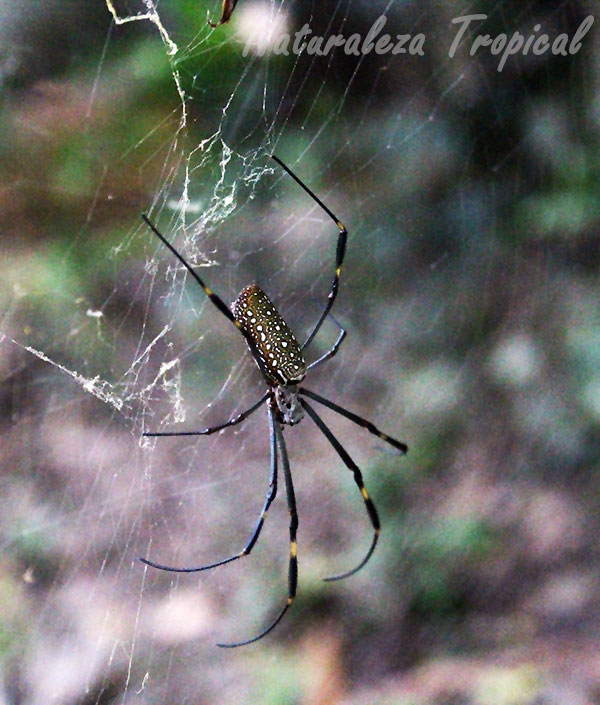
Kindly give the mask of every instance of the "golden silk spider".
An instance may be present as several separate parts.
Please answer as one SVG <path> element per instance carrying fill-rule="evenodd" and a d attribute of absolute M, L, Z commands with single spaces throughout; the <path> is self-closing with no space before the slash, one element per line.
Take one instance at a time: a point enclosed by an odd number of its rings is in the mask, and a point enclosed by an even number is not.
<path fill-rule="evenodd" d="M 347 578 L 361 569 L 373 554 L 381 530 L 377 511 L 364 485 L 361 471 L 307 399 L 317 402 L 362 427 L 403 453 L 408 451 L 407 445 L 380 431 L 374 424 L 300 385 L 308 371 L 335 356 L 347 333 L 332 317 L 340 332 L 334 345 L 318 359 L 307 365 L 304 354 L 329 314 L 337 295 L 340 275 L 346 248 L 347 230 L 334 214 L 277 156 L 271 156 L 335 223 L 339 231 L 336 251 L 335 274 L 326 303 L 320 317 L 302 346 L 266 294 L 255 284 L 244 287 L 230 309 L 204 282 L 192 267 L 158 230 L 145 214 L 141 216 L 152 231 L 190 273 L 216 307 L 237 329 L 244 337 L 248 347 L 268 386 L 267 391 L 255 404 L 237 416 L 221 424 L 198 431 L 146 432 L 147 437 L 208 435 L 241 423 L 266 402 L 270 426 L 270 476 L 268 493 L 257 523 L 247 545 L 233 556 L 200 567 L 178 568 L 141 558 L 144 564 L 164 571 L 186 573 L 208 570 L 234 561 L 249 554 L 259 537 L 266 514 L 277 493 L 278 458 L 282 466 L 290 518 L 289 530 L 290 548 L 288 574 L 288 597 L 283 608 L 269 626 L 253 638 L 232 643 L 219 643 L 219 647 L 232 648 L 253 643 L 267 635 L 281 620 L 295 599 L 297 585 L 297 546 L 296 535 L 298 524 L 294 489 L 282 425 L 293 425 L 301 421 L 306 413 L 314 422 L 352 473 L 365 505 L 374 533 L 370 547 L 361 562 L 351 570 L 325 579 L 331 581 Z"/>

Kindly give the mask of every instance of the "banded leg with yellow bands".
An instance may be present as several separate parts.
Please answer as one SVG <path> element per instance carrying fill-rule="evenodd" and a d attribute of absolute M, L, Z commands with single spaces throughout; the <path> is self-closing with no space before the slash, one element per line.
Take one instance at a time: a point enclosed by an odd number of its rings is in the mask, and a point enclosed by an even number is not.
<path fill-rule="evenodd" d="M 211 301 L 220 312 L 224 315 L 240 330 L 240 326 L 233 314 L 223 300 L 209 288 L 186 260 L 160 232 L 144 213 L 141 217 L 152 231 L 188 271 L 201 287 Z"/>
<path fill-rule="evenodd" d="M 319 319 L 303 345 L 303 350 L 308 347 L 316 335 L 330 311 L 337 296 L 342 265 L 346 251 L 347 233 L 346 227 L 336 219 L 336 223 L 340 231 L 337 244 L 336 253 L 336 265 L 335 274 L 327 301 Z M 328 209 L 325 210 L 330 213 Z"/>
<path fill-rule="evenodd" d="M 326 305 L 319 319 L 302 347 L 304 351 L 308 347 L 316 335 L 332 307 L 338 292 L 340 274 L 345 255 L 348 232 L 346 228 L 332 211 L 318 198 L 314 192 L 310 189 L 276 156 L 272 155 L 273 160 L 277 162 L 308 195 L 323 209 L 336 225 L 339 231 L 336 252 L 335 274 L 328 297 Z"/>
<path fill-rule="evenodd" d="M 301 394 L 307 396 L 312 399 L 354 422 L 356 424 L 367 429 L 371 433 L 400 451 L 405 454 L 408 450 L 408 445 L 391 437 L 381 431 L 371 422 L 349 411 L 335 403 L 303 387 L 299 389 Z"/>
<path fill-rule="evenodd" d="M 298 522 L 294 489 L 287 451 L 280 422 L 276 417 L 272 404 L 269 404 L 269 415 L 272 438 L 275 438 L 275 454 L 278 446 L 281 458 L 286 489 L 287 504 L 290 517 L 289 533 L 290 539 L 290 548 L 288 572 L 288 593 L 287 600 L 282 610 L 271 624 L 255 637 L 243 641 L 231 643 L 222 643 L 216 644 L 223 648 L 233 648 L 250 644 L 260 640 L 276 627 L 292 604 L 296 595 L 298 570 L 297 559 L 297 541 L 296 537 Z"/>
<path fill-rule="evenodd" d="M 264 376 L 265 373 L 265 367 L 256 350 L 256 345 L 251 337 L 234 315 L 227 305 L 201 278 L 186 260 L 162 234 L 154 225 L 144 213 L 141 217 L 151 230 L 170 251 L 183 265 L 201 287 L 209 299 L 218 310 L 235 325 L 237 329 L 244 337 L 252 355 Z"/>
<path fill-rule="evenodd" d="M 368 515 L 373 527 L 374 533 L 371 545 L 365 556 L 359 564 L 353 569 L 342 574 L 330 577 L 324 580 L 328 581 L 340 580 L 349 577 L 357 572 L 367 563 L 374 551 L 377 543 L 380 531 L 380 522 L 376 508 L 369 496 L 363 481 L 361 471 L 349 455 L 317 413 L 303 398 L 301 401 L 302 405 L 306 411 L 336 451 L 348 469 L 353 472 L 354 480 L 361 493 Z"/>

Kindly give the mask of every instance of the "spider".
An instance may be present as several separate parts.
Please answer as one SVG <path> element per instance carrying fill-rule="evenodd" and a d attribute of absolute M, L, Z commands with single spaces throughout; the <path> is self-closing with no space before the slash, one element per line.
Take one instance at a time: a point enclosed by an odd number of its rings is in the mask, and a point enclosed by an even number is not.
<path fill-rule="evenodd" d="M 376 508 L 367 491 L 359 468 L 307 399 L 324 406 L 364 428 L 402 453 L 407 453 L 407 445 L 385 434 L 369 421 L 300 385 L 309 371 L 333 357 L 338 351 L 346 335 L 342 326 L 331 316 L 340 333 L 331 349 L 310 364 L 306 364 L 304 354 L 330 313 L 338 292 L 340 274 L 344 258 L 348 233 L 345 227 L 327 206 L 276 156 L 272 155 L 273 160 L 304 190 L 335 223 L 339 231 L 336 251 L 335 274 L 326 303 L 319 318 L 302 346 L 266 294 L 254 283 L 242 290 L 230 308 L 200 277 L 192 267 L 143 213 L 142 218 L 152 231 L 190 273 L 214 305 L 243 335 L 254 360 L 261 372 L 268 388 L 258 401 L 245 411 L 221 424 L 198 431 L 145 432 L 146 437 L 209 435 L 241 423 L 266 402 L 270 427 L 270 476 L 268 493 L 253 533 L 244 548 L 232 556 L 207 565 L 179 568 L 157 563 L 145 558 L 139 558 L 146 565 L 168 572 L 189 573 L 211 569 L 231 562 L 250 554 L 259 537 L 268 509 L 276 497 L 279 459 L 282 465 L 290 520 L 289 527 L 290 551 L 289 555 L 287 600 L 283 608 L 269 626 L 252 638 L 232 643 L 218 643 L 221 648 L 233 648 L 254 643 L 269 634 L 279 623 L 294 601 L 297 587 L 297 534 L 298 521 L 294 488 L 283 431 L 284 425 L 296 425 L 308 414 L 350 471 L 361 494 L 374 534 L 367 553 L 357 566 L 347 572 L 324 579 L 328 581 L 342 580 L 358 572 L 369 560 L 376 546 L 380 531 L 380 522 Z"/>

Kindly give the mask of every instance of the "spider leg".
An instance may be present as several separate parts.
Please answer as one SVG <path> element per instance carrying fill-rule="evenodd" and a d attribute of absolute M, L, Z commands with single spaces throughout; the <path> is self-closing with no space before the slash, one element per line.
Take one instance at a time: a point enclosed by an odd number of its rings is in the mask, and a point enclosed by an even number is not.
<path fill-rule="evenodd" d="M 286 604 L 272 623 L 258 635 L 250 639 L 233 643 L 218 643 L 218 647 L 233 648 L 250 644 L 261 639 L 272 631 L 282 619 L 294 600 L 296 595 L 298 570 L 297 565 L 297 546 L 296 535 L 298 524 L 295 495 L 286 447 L 280 422 L 275 416 L 274 408 L 270 404 L 269 411 L 272 432 L 276 437 L 279 447 L 283 469 L 290 522 L 289 526 L 290 548 L 288 575 L 288 595 Z"/>
<path fill-rule="evenodd" d="M 250 539 L 242 551 L 230 557 L 211 564 L 198 567 L 186 568 L 179 568 L 168 566 L 154 562 L 144 558 L 139 558 L 140 561 L 146 565 L 169 572 L 185 573 L 198 572 L 220 566 L 234 561 L 247 555 L 249 555 L 258 539 L 270 506 L 277 494 L 277 477 L 278 473 L 277 456 L 277 448 L 275 431 L 271 410 L 269 413 L 271 422 L 270 429 L 271 465 L 269 484 L 269 490 L 266 497 L 265 502 L 256 525 Z"/>
<path fill-rule="evenodd" d="M 327 301 L 319 319 L 302 347 L 304 349 L 308 347 L 316 335 L 332 307 L 338 292 L 340 274 L 345 254 L 348 231 L 333 212 L 275 155 L 270 155 L 325 212 L 334 222 L 339 230 L 336 252 L 335 274 Z"/>
<path fill-rule="evenodd" d="M 205 292 L 209 299 L 220 312 L 233 323 L 238 330 L 244 337 L 257 364 L 265 376 L 265 366 L 257 352 L 255 343 L 251 337 L 241 324 L 235 317 L 227 305 L 201 278 L 185 259 L 154 225 L 145 214 L 142 214 L 142 218 L 147 225 L 158 238 L 183 265 Z"/>
<path fill-rule="evenodd" d="M 331 314 L 329 317 L 335 324 L 339 328 L 340 332 L 338 337 L 331 349 L 315 361 L 308 365 L 307 371 L 314 368 L 329 359 L 333 357 L 338 351 L 338 350 L 346 336 L 347 332 L 335 318 Z"/>
<path fill-rule="evenodd" d="M 404 454 L 408 451 L 408 445 L 391 437 L 381 431 L 371 422 L 349 411 L 335 403 L 303 387 L 299 389 L 300 393 L 308 397 L 329 408 L 352 421 L 358 425 L 364 427 L 371 433 L 400 451 Z"/>
<path fill-rule="evenodd" d="M 200 431 L 184 431 L 162 432 L 146 432 L 141 435 L 147 437 L 172 436 L 183 436 L 206 435 L 210 435 L 228 427 L 239 424 L 247 418 L 262 405 L 271 393 L 270 389 L 251 407 L 238 415 L 219 425 L 207 428 Z"/>
<path fill-rule="evenodd" d="M 142 214 L 142 219 L 159 239 L 183 265 L 202 288 L 210 300 L 220 312 L 234 324 L 241 331 L 241 325 L 236 320 L 229 308 L 221 298 L 210 289 L 186 260 L 162 234 L 154 225 L 146 215 Z"/>
<path fill-rule="evenodd" d="M 373 553 L 377 543 L 380 531 L 380 523 L 377 511 L 368 493 L 363 481 L 361 471 L 343 447 L 313 408 L 305 400 L 301 399 L 301 404 L 336 451 L 348 469 L 353 472 L 355 482 L 360 491 L 365 504 L 366 509 L 374 530 L 373 540 L 365 556 L 357 566 L 351 570 L 339 575 L 325 578 L 326 581 L 332 581 L 344 579 L 358 572 L 368 561 Z"/>

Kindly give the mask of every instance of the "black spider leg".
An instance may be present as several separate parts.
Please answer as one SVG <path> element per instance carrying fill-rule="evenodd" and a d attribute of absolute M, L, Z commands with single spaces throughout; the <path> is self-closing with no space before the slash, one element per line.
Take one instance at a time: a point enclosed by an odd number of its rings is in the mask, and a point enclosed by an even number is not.
<path fill-rule="evenodd" d="M 333 321 L 340 331 L 339 335 L 332 348 L 315 361 L 308 365 L 307 371 L 314 368 L 329 359 L 336 355 L 337 352 L 346 336 L 347 332 L 335 318 L 330 313 L 329 319 Z"/>
<path fill-rule="evenodd" d="M 286 604 L 272 623 L 264 630 L 256 636 L 244 641 L 232 643 L 220 643 L 216 645 L 225 648 L 233 648 L 250 644 L 260 640 L 268 634 L 278 625 L 293 602 L 296 596 L 298 571 L 297 562 L 297 546 L 296 535 L 298 523 L 295 494 L 286 446 L 280 421 L 273 407 L 273 401 L 269 406 L 269 412 L 272 432 L 275 433 L 279 447 L 283 469 L 290 522 L 289 526 L 290 548 L 288 575 L 288 595 Z"/>
<path fill-rule="evenodd" d="M 266 372 L 264 364 L 259 356 L 254 343 L 252 339 L 222 299 L 209 287 L 205 283 L 191 266 L 185 259 L 154 225 L 145 214 L 142 214 L 142 218 L 147 225 L 158 238 L 183 265 L 201 287 L 212 303 L 224 316 L 230 320 L 244 337 L 257 364 L 262 373 L 266 378 Z"/>
<path fill-rule="evenodd" d="M 307 396 L 312 399 L 354 422 L 356 424 L 367 429 L 371 433 L 400 451 L 404 454 L 409 450 L 406 444 L 391 437 L 381 431 L 371 422 L 353 413 L 333 402 L 303 387 L 299 389 L 300 394 Z"/>
<path fill-rule="evenodd" d="M 142 214 L 142 218 L 152 231 L 160 240 L 183 265 L 202 288 L 208 297 L 220 312 L 224 315 L 241 331 L 241 326 L 223 300 L 208 287 L 196 272 L 180 253 L 175 248 L 159 231 L 145 214 Z"/>
<path fill-rule="evenodd" d="M 365 556 L 356 567 L 342 574 L 326 578 L 325 581 L 331 581 L 340 580 L 349 577 L 357 572 L 367 563 L 374 551 L 377 543 L 380 531 L 380 523 L 377 511 L 368 493 L 363 481 L 362 475 L 360 470 L 346 451 L 317 413 L 305 400 L 301 399 L 301 404 L 336 451 L 348 469 L 352 471 L 354 476 L 354 480 L 363 498 L 368 515 L 373 527 L 374 533 L 371 545 L 368 550 Z"/>
<path fill-rule="evenodd" d="M 339 230 L 336 252 L 335 274 L 325 307 L 319 319 L 311 332 L 302 347 L 303 350 L 309 346 L 319 330 L 332 307 L 338 292 L 340 274 L 345 254 L 348 231 L 333 212 L 318 198 L 314 192 L 310 189 L 275 155 L 271 155 L 274 160 L 282 167 L 325 212 L 335 223 Z"/>
<path fill-rule="evenodd" d="M 264 505 L 254 530 L 250 539 L 242 551 L 230 557 L 211 564 L 190 568 L 178 568 L 156 563 L 144 558 L 138 559 L 143 563 L 154 568 L 170 572 L 185 573 L 197 572 L 217 567 L 234 561 L 244 556 L 249 555 L 258 539 L 270 506 L 277 494 L 277 447 L 275 431 L 272 419 L 272 413 L 269 405 L 270 431 L 271 463 L 271 467 L 269 483 L 269 488 Z"/>
<path fill-rule="evenodd" d="M 172 436 L 183 436 L 206 435 L 210 435 L 224 429 L 241 423 L 259 408 L 264 403 L 271 393 L 270 389 L 251 407 L 245 411 L 223 423 L 200 431 L 184 431 L 162 432 L 146 432 L 141 435 L 147 437 Z"/>

